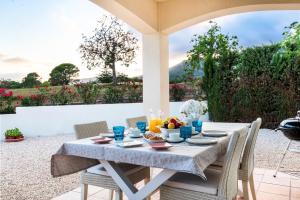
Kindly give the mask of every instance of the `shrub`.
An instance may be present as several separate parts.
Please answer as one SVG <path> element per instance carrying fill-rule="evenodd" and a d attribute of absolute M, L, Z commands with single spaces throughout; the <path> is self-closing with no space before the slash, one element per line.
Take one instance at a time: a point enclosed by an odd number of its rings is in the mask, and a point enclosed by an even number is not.
<path fill-rule="evenodd" d="M 84 83 L 80 84 L 77 84 L 76 87 L 78 93 L 80 97 L 83 102 L 83 103 L 88 104 L 95 104 L 97 100 L 100 95 L 100 89 L 98 85 L 91 83 Z"/>
<path fill-rule="evenodd" d="M 128 102 L 132 103 L 141 102 L 142 100 L 142 87 L 137 84 L 133 81 L 127 81 L 125 85 L 126 89 L 127 87 Z"/>
<path fill-rule="evenodd" d="M 118 88 L 114 86 L 109 86 L 111 87 L 107 87 L 104 91 L 103 99 L 104 103 L 119 103 L 123 102 L 123 100 L 124 90 Z"/>
<path fill-rule="evenodd" d="M 9 129 L 5 131 L 5 138 L 12 138 L 14 139 L 18 138 L 23 137 L 23 135 L 19 129 L 17 128 L 13 128 L 15 129 Z"/>
<path fill-rule="evenodd" d="M 5 88 L 0 88 L 0 114 L 7 114 L 14 113 L 15 111 L 15 109 L 13 105 L 13 101 L 16 99 L 13 95 L 13 93 L 12 91 Z"/>
<path fill-rule="evenodd" d="M 268 45 L 256 47 L 252 47 L 237 51 L 237 39 L 222 34 L 219 27 L 215 25 L 204 35 L 196 37 L 193 41 L 195 43 L 192 50 L 188 52 L 188 63 L 192 68 L 191 72 L 201 67 L 202 63 L 204 68 L 203 87 L 207 95 L 210 118 L 215 121 L 246 122 L 250 122 L 258 117 L 262 117 L 264 127 L 274 128 L 284 119 L 293 116 L 300 108 L 300 47 L 299 43 L 300 27 L 297 23 L 292 25 L 288 28 L 296 30 L 286 32 L 284 40 L 278 44 Z"/>
<path fill-rule="evenodd" d="M 65 105 L 70 104 L 74 102 L 77 96 L 77 93 L 70 87 L 65 85 L 61 87 L 61 88 L 58 92 L 51 95 L 50 99 L 52 103 L 52 104 L 57 105 Z"/>
<path fill-rule="evenodd" d="M 24 106 L 41 106 L 48 102 L 49 101 L 49 97 L 50 95 L 48 86 L 43 87 L 37 86 L 34 88 L 38 91 L 36 93 L 31 95 L 27 97 L 19 96 L 16 98 L 19 100 L 21 100 L 21 105 Z"/>
<path fill-rule="evenodd" d="M 24 106 L 35 106 L 34 102 L 32 101 L 30 97 L 24 97 L 21 101 L 21 105 Z"/>
<path fill-rule="evenodd" d="M 184 99 L 186 92 L 186 91 L 185 87 L 179 84 L 173 84 L 170 89 L 170 95 L 171 99 L 173 99 L 175 101 L 182 101 Z"/>

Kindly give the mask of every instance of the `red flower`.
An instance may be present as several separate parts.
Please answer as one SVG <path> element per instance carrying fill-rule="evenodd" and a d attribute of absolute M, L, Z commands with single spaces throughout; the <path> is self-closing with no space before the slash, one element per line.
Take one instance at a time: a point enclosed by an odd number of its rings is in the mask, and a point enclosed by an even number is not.
<path fill-rule="evenodd" d="M 37 95 L 31 95 L 30 98 L 32 100 L 36 100 L 37 99 Z"/>
<path fill-rule="evenodd" d="M 2 90 L 1 89 L 0 93 L 2 97 L 8 97 L 13 96 L 13 92 L 12 91 L 8 91 L 8 93 L 6 89 Z M 3 89 L 3 88 L 2 87 L 2 89 Z"/>
<path fill-rule="evenodd" d="M 0 94 L 4 93 L 6 90 L 5 88 L 0 88 Z"/>
<path fill-rule="evenodd" d="M 23 100 L 24 98 L 24 96 L 18 95 L 17 98 L 19 100 Z"/>

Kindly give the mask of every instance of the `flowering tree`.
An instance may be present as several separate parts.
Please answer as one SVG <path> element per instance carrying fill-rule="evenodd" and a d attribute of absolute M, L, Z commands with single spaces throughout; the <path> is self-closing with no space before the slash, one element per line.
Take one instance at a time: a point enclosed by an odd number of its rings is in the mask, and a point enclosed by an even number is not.
<path fill-rule="evenodd" d="M 118 62 L 127 67 L 133 62 L 136 55 L 136 51 L 138 48 L 137 43 L 138 39 L 134 37 L 133 33 L 129 31 L 125 31 L 122 23 L 116 18 L 104 16 L 98 23 L 99 27 L 94 30 L 94 34 L 90 37 L 87 36 L 83 36 L 83 42 L 79 47 L 82 59 L 89 69 L 96 67 L 103 67 L 106 69 L 112 69 L 113 82 L 115 86 L 117 82 L 116 63 Z"/>

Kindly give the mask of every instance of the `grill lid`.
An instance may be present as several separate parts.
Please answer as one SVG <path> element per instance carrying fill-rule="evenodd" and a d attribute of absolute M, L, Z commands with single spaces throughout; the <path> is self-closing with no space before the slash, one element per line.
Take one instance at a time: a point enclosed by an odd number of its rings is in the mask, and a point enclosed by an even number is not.
<path fill-rule="evenodd" d="M 295 118 L 291 118 L 284 120 L 280 123 L 280 127 L 289 128 L 300 128 L 300 110 L 299 112 L 298 110 L 297 115 Z"/>

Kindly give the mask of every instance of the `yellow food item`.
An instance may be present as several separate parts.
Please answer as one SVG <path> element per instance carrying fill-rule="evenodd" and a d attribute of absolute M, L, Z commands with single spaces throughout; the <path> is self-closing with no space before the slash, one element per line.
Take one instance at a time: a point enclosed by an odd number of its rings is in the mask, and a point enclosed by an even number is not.
<path fill-rule="evenodd" d="M 168 129 L 174 129 L 175 128 L 175 124 L 173 123 L 169 123 L 168 125 Z"/>
<path fill-rule="evenodd" d="M 160 128 L 156 126 L 157 127 L 153 127 L 151 131 L 151 132 L 156 133 L 161 133 Z"/>

